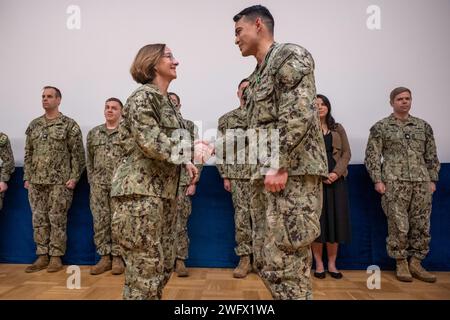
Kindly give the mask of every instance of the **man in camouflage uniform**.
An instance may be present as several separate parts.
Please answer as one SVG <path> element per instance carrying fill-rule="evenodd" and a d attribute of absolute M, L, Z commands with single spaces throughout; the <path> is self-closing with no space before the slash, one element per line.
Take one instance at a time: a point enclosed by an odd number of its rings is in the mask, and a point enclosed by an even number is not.
<path fill-rule="evenodd" d="M 24 185 L 28 192 L 29 199 L 33 217 L 34 240 L 37 246 L 37 260 L 31 265 L 26 268 L 25 272 L 35 272 L 47 268 L 48 272 L 60 271 L 63 267 L 60 257 L 64 255 L 66 250 L 66 241 L 67 213 L 72 201 L 74 189 L 85 167 L 85 156 L 80 128 L 75 121 L 59 112 L 59 107 L 61 100 L 61 94 L 58 88 L 47 86 L 43 88 L 42 101 L 45 114 L 31 122 L 26 131 L 26 138 L 24 168 Z"/>
<path fill-rule="evenodd" d="M 13 155 L 10 143 L 7 135 L 1 132 L 0 133 L 0 212 L 3 207 L 3 201 L 5 192 L 8 188 L 7 182 L 9 181 L 11 174 L 15 171 L 14 160 Z"/>
<path fill-rule="evenodd" d="M 244 109 L 245 105 L 243 94 L 245 89 L 249 83 L 246 78 L 239 83 L 237 95 L 240 101 L 240 106 L 219 118 L 218 127 L 220 147 L 224 149 L 222 153 L 222 157 L 216 161 L 216 165 L 224 181 L 224 189 L 231 193 L 233 204 L 235 211 L 234 219 L 235 223 L 235 233 L 236 245 L 235 252 L 240 258 L 239 264 L 232 273 L 235 278 L 244 278 L 251 271 L 252 239 L 252 219 L 254 222 L 256 217 L 250 217 L 250 205 L 248 198 L 250 191 L 250 166 L 241 160 L 247 161 L 248 154 L 246 146 L 246 139 L 247 115 Z M 240 143 L 244 145 L 244 149 L 239 149 L 239 138 L 243 140 Z M 232 159 L 228 159 L 226 151 L 231 151 Z M 224 146 L 222 142 L 226 142 Z"/>
<path fill-rule="evenodd" d="M 108 98 L 105 103 L 104 113 L 106 122 L 94 128 L 88 133 L 87 140 L 87 169 L 88 179 L 90 186 L 90 207 L 93 215 L 94 229 L 94 240 L 98 253 L 101 257 L 97 264 L 91 268 L 90 273 L 93 275 L 98 275 L 112 269 L 112 274 L 117 275 L 122 274 L 124 270 L 124 265 L 120 254 L 118 245 L 112 242 L 111 235 L 111 220 L 113 212 L 110 199 L 111 183 L 112 177 L 115 167 L 120 160 L 121 156 L 121 148 L 119 139 L 118 128 L 123 106 L 121 101 L 116 98 Z"/>
<path fill-rule="evenodd" d="M 314 105 L 315 96 L 314 63 L 313 58 L 307 50 L 295 44 L 280 44 L 274 42 L 273 33 L 274 20 L 267 8 L 258 5 L 245 9 L 234 17 L 236 38 L 235 42 L 239 47 L 243 56 L 255 56 L 258 66 L 249 78 L 250 83 L 245 93 L 248 118 L 247 136 L 252 140 L 252 132 L 257 135 L 259 148 L 256 166 L 252 166 L 252 195 L 251 204 L 252 216 L 264 214 L 265 222 L 255 234 L 264 234 L 263 244 L 254 244 L 256 264 L 261 276 L 275 299 L 312 299 L 311 268 L 312 264 L 311 243 L 320 235 L 320 218 L 322 203 L 322 179 L 327 177 L 327 164 L 325 148 L 318 115 Z M 271 155 L 270 159 L 262 150 L 265 142 Z M 250 141 L 250 160 L 256 149 Z M 263 138 L 266 133 L 270 143 Z"/>
<path fill-rule="evenodd" d="M 413 277 L 428 282 L 436 282 L 436 277 L 428 272 L 421 266 L 421 262 L 429 252 L 430 232 L 430 222 L 432 195 L 436 188 L 435 184 L 438 179 L 440 165 L 437 155 L 435 142 L 431 126 L 426 122 L 409 114 L 412 99 L 410 90 L 404 87 L 394 88 L 390 95 L 390 102 L 394 112 L 390 116 L 379 121 L 371 128 L 366 150 L 365 165 L 375 186 L 376 191 L 382 194 L 382 207 L 387 217 L 388 224 L 387 251 L 390 257 L 396 260 L 396 275 L 399 281 L 411 282 Z"/>
<path fill-rule="evenodd" d="M 192 209 L 191 197 L 196 193 L 196 183 L 191 183 L 191 179 L 184 167 L 181 167 L 180 179 L 177 192 L 176 208 L 177 212 L 177 224 L 176 228 L 177 240 L 175 244 L 176 246 L 176 254 L 175 271 L 179 277 L 187 277 L 189 274 L 184 262 L 188 258 L 189 240 L 187 225 Z M 190 138 L 193 142 L 198 139 L 198 129 L 192 121 L 183 118 L 185 127 L 190 132 Z M 172 92 L 168 94 L 172 102 L 176 107 L 179 112 L 182 104 L 181 103 L 179 96 Z M 202 167 L 202 164 L 195 164 L 199 172 L 197 182 L 199 180 Z"/>

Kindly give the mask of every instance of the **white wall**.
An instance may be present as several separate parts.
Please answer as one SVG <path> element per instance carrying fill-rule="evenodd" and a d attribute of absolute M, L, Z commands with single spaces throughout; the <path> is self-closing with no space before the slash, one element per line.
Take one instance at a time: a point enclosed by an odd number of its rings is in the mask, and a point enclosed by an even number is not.
<path fill-rule="evenodd" d="M 240 80 L 251 73 L 255 65 L 254 58 L 242 58 L 238 49 L 234 44 L 234 24 L 231 18 L 242 9 L 256 3 L 252 1 L 178 0 L 166 1 L 144 0 L 93 0 L 50 1 L 0 0 L 0 129 L 11 137 L 17 165 L 23 165 L 24 132 L 29 122 L 43 113 L 40 100 L 41 88 L 45 85 L 54 85 L 61 89 L 63 96 L 61 111 L 76 120 L 82 128 L 85 138 L 89 129 L 103 121 L 103 104 L 106 97 L 115 96 L 124 101 L 137 85 L 131 79 L 129 67 L 138 49 L 147 43 L 166 42 L 180 62 L 177 79 L 170 88 L 181 95 L 183 116 L 192 120 L 203 121 L 203 129 L 215 128 L 219 116 L 237 106 L 236 87 Z M 325 0 L 268 0 L 259 2 L 267 6 L 275 17 L 275 34 L 277 42 L 294 42 L 306 47 L 314 56 L 316 63 L 316 78 L 318 91 L 328 96 L 331 100 L 335 118 L 344 125 L 348 133 L 353 153 L 352 163 L 362 163 L 370 125 L 391 112 L 387 97 L 391 89 L 402 84 L 413 90 L 413 114 L 427 120 L 434 127 L 440 161 L 450 163 L 450 136 L 448 126 L 450 115 L 446 94 L 450 92 L 450 45 L 448 33 L 450 29 L 450 0 L 345 0 L 341 1 Z M 369 30 L 365 23 L 371 14 L 365 12 L 370 5 L 377 5 L 381 11 L 381 30 Z M 69 5 L 77 5 L 81 11 L 81 29 L 67 29 L 67 21 L 72 16 L 66 12 Z"/>

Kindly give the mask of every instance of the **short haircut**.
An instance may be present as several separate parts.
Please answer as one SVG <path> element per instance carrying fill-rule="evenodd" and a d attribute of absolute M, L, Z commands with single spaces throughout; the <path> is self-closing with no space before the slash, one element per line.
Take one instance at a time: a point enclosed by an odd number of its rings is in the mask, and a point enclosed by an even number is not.
<path fill-rule="evenodd" d="M 179 96 L 175 93 L 173 92 L 169 92 L 168 94 L 169 96 L 173 96 L 176 97 L 178 104 L 180 104 L 180 100 L 181 101 Z"/>
<path fill-rule="evenodd" d="M 130 69 L 130 73 L 135 81 L 141 84 L 145 84 L 151 82 L 155 77 L 155 67 L 159 60 L 164 54 L 166 44 L 150 44 L 141 48 L 138 52 L 134 60 Z"/>
<path fill-rule="evenodd" d="M 122 104 L 121 100 L 118 100 L 120 99 L 113 97 L 108 98 L 105 102 L 106 105 L 107 102 L 114 101 L 112 102 L 116 102 L 121 106 L 119 107 L 123 108 L 123 104 Z"/>
<path fill-rule="evenodd" d="M 393 102 L 396 96 L 404 92 L 410 92 L 408 93 L 412 96 L 411 90 L 405 87 L 398 87 L 394 89 L 393 89 L 390 94 L 390 101 Z"/>
<path fill-rule="evenodd" d="M 274 34 L 274 24 L 275 24 L 273 16 L 267 8 L 261 5 L 255 5 L 250 7 L 246 8 L 234 16 L 233 19 L 234 22 L 238 22 L 241 18 L 245 17 L 248 19 L 254 20 L 259 17 L 261 18 L 264 24 L 265 24 L 272 35 Z"/>
<path fill-rule="evenodd" d="M 53 86 L 44 86 L 42 90 L 51 89 L 52 89 L 56 92 L 55 96 L 56 94 L 56 97 L 62 98 L 62 96 L 61 91 L 57 88 Z"/>
<path fill-rule="evenodd" d="M 238 86 L 238 90 L 240 88 L 242 84 L 246 82 L 250 82 L 249 79 L 245 78 L 241 80 Z"/>

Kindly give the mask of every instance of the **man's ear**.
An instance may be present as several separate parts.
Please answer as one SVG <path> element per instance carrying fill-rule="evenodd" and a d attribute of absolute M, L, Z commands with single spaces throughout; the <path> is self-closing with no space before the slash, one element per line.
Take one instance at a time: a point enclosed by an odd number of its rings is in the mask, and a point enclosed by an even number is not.
<path fill-rule="evenodd" d="M 257 17 L 255 21 L 255 24 L 258 32 L 259 31 L 262 29 L 263 22 L 261 18 L 262 17 Z"/>

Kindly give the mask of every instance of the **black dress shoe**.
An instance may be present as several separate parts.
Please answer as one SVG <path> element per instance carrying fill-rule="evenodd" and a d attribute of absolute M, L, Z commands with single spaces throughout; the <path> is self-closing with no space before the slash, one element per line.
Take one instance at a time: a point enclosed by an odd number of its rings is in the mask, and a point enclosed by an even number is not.
<path fill-rule="evenodd" d="M 337 279 L 341 279 L 343 276 L 344 275 L 340 272 L 334 272 L 328 271 L 328 272 L 331 276 L 332 278 Z"/>
<path fill-rule="evenodd" d="M 326 272 L 324 271 L 322 272 L 314 272 L 314 277 L 321 279 L 324 279 L 326 276 Z"/>

